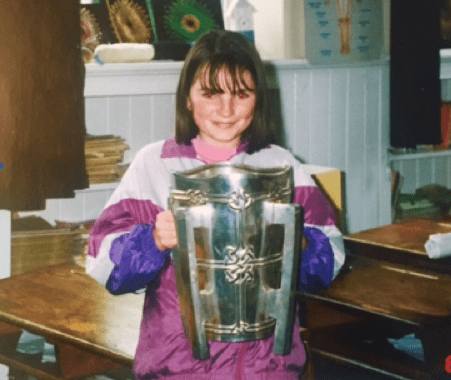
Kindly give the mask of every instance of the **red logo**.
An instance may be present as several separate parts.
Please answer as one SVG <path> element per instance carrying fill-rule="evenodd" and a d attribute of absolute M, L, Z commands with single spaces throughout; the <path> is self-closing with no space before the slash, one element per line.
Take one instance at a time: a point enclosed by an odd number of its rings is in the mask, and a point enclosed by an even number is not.
<path fill-rule="evenodd" d="M 445 361 L 445 370 L 447 373 L 451 373 L 451 355 L 447 357 Z"/>

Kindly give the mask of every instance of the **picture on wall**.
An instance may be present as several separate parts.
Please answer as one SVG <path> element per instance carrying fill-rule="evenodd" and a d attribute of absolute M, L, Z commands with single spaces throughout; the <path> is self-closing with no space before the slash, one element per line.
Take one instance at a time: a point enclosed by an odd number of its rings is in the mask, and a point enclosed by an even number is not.
<path fill-rule="evenodd" d="M 96 45 L 100 44 L 117 42 L 112 29 L 109 18 L 108 10 L 104 1 L 96 0 L 91 1 L 82 1 L 80 7 L 81 28 L 82 34 L 82 41 L 95 41 Z"/>
<path fill-rule="evenodd" d="M 81 14 L 86 17 L 82 17 L 82 32 L 86 34 L 92 29 L 92 25 L 98 25 L 99 34 L 97 38 L 101 44 L 118 43 L 153 43 L 156 39 L 155 28 L 150 6 L 149 8 L 149 0 L 93 0 L 81 2 Z M 83 25 L 85 19 L 85 25 Z"/>
<path fill-rule="evenodd" d="M 155 41 L 155 31 L 151 26 L 151 19 L 146 0 L 105 0 L 109 15 L 110 22 L 117 40 L 121 43 L 150 43 Z"/>
<path fill-rule="evenodd" d="M 306 57 L 311 64 L 332 64 L 379 59 L 382 51 L 383 41 L 383 18 L 382 1 L 366 0 L 310 0 L 305 2 Z"/>
<path fill-rule="evenodd" d="M 221 0 L 80 0 L 81 11 L 82 42 L 89 52 L 99 44 L 130 43 L 148 43 L 152 44 L 170 42 L 182 45 L 189 45 L 206 32 L 215 29 L 224 29 L 224 25 Z"/>
<path fill-rule="evenodd" d="M 221 4 L 221 0 L 147 0 L 151 3 L 151 7 L 155 19 L 155 23 L 158 41 L 173 41 L 183 43 L 191 43 L 198 39 L 203 33 L 216 29 L 224 29 L 224 25 Z"/>

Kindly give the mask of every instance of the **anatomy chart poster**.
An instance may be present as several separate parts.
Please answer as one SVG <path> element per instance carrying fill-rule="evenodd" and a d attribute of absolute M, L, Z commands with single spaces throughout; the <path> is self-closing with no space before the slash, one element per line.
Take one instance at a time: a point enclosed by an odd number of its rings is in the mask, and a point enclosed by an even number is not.
<path fill-rule="evenodd" d="M 383 16 L 382 1 L 366 0 L 305 0 L 306 48 L 306 57 L 311 64 L 332 64 L 358 61 L 379 60 L 383 46 Z"/>

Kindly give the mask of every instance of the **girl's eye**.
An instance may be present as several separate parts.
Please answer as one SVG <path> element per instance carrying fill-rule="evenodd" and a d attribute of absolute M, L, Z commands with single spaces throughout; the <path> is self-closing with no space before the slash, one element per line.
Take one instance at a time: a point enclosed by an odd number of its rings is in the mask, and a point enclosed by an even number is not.
<path fill-rule="evenodd" d="M 242 89 L 237 92 L 237 97 L 240 99 L 246 99 L 250 97 L 253 92 L 254 91 L 250 90 Z"/>
<path fill-rule="evenodd" d="M 208 99 L 211 99 L 213 97 L 213 93 L 211 92 L 204 92 L 203 94 L 203 98 L 204 97 Z"/>

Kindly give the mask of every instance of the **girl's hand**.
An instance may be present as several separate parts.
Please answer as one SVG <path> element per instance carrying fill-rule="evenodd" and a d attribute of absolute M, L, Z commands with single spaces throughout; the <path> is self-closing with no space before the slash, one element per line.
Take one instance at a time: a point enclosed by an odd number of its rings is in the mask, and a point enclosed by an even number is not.
<path fill-rule="evenodd" d="M 163 211 L 157 215 L 156 220 L 155 227 L 153 233 L 154 238 L 156 247 L 162 252 L 169 249 L 172 249 L 177 246 L 178 243 L 176 233 L 175 222 L 171 211 Z"/>

